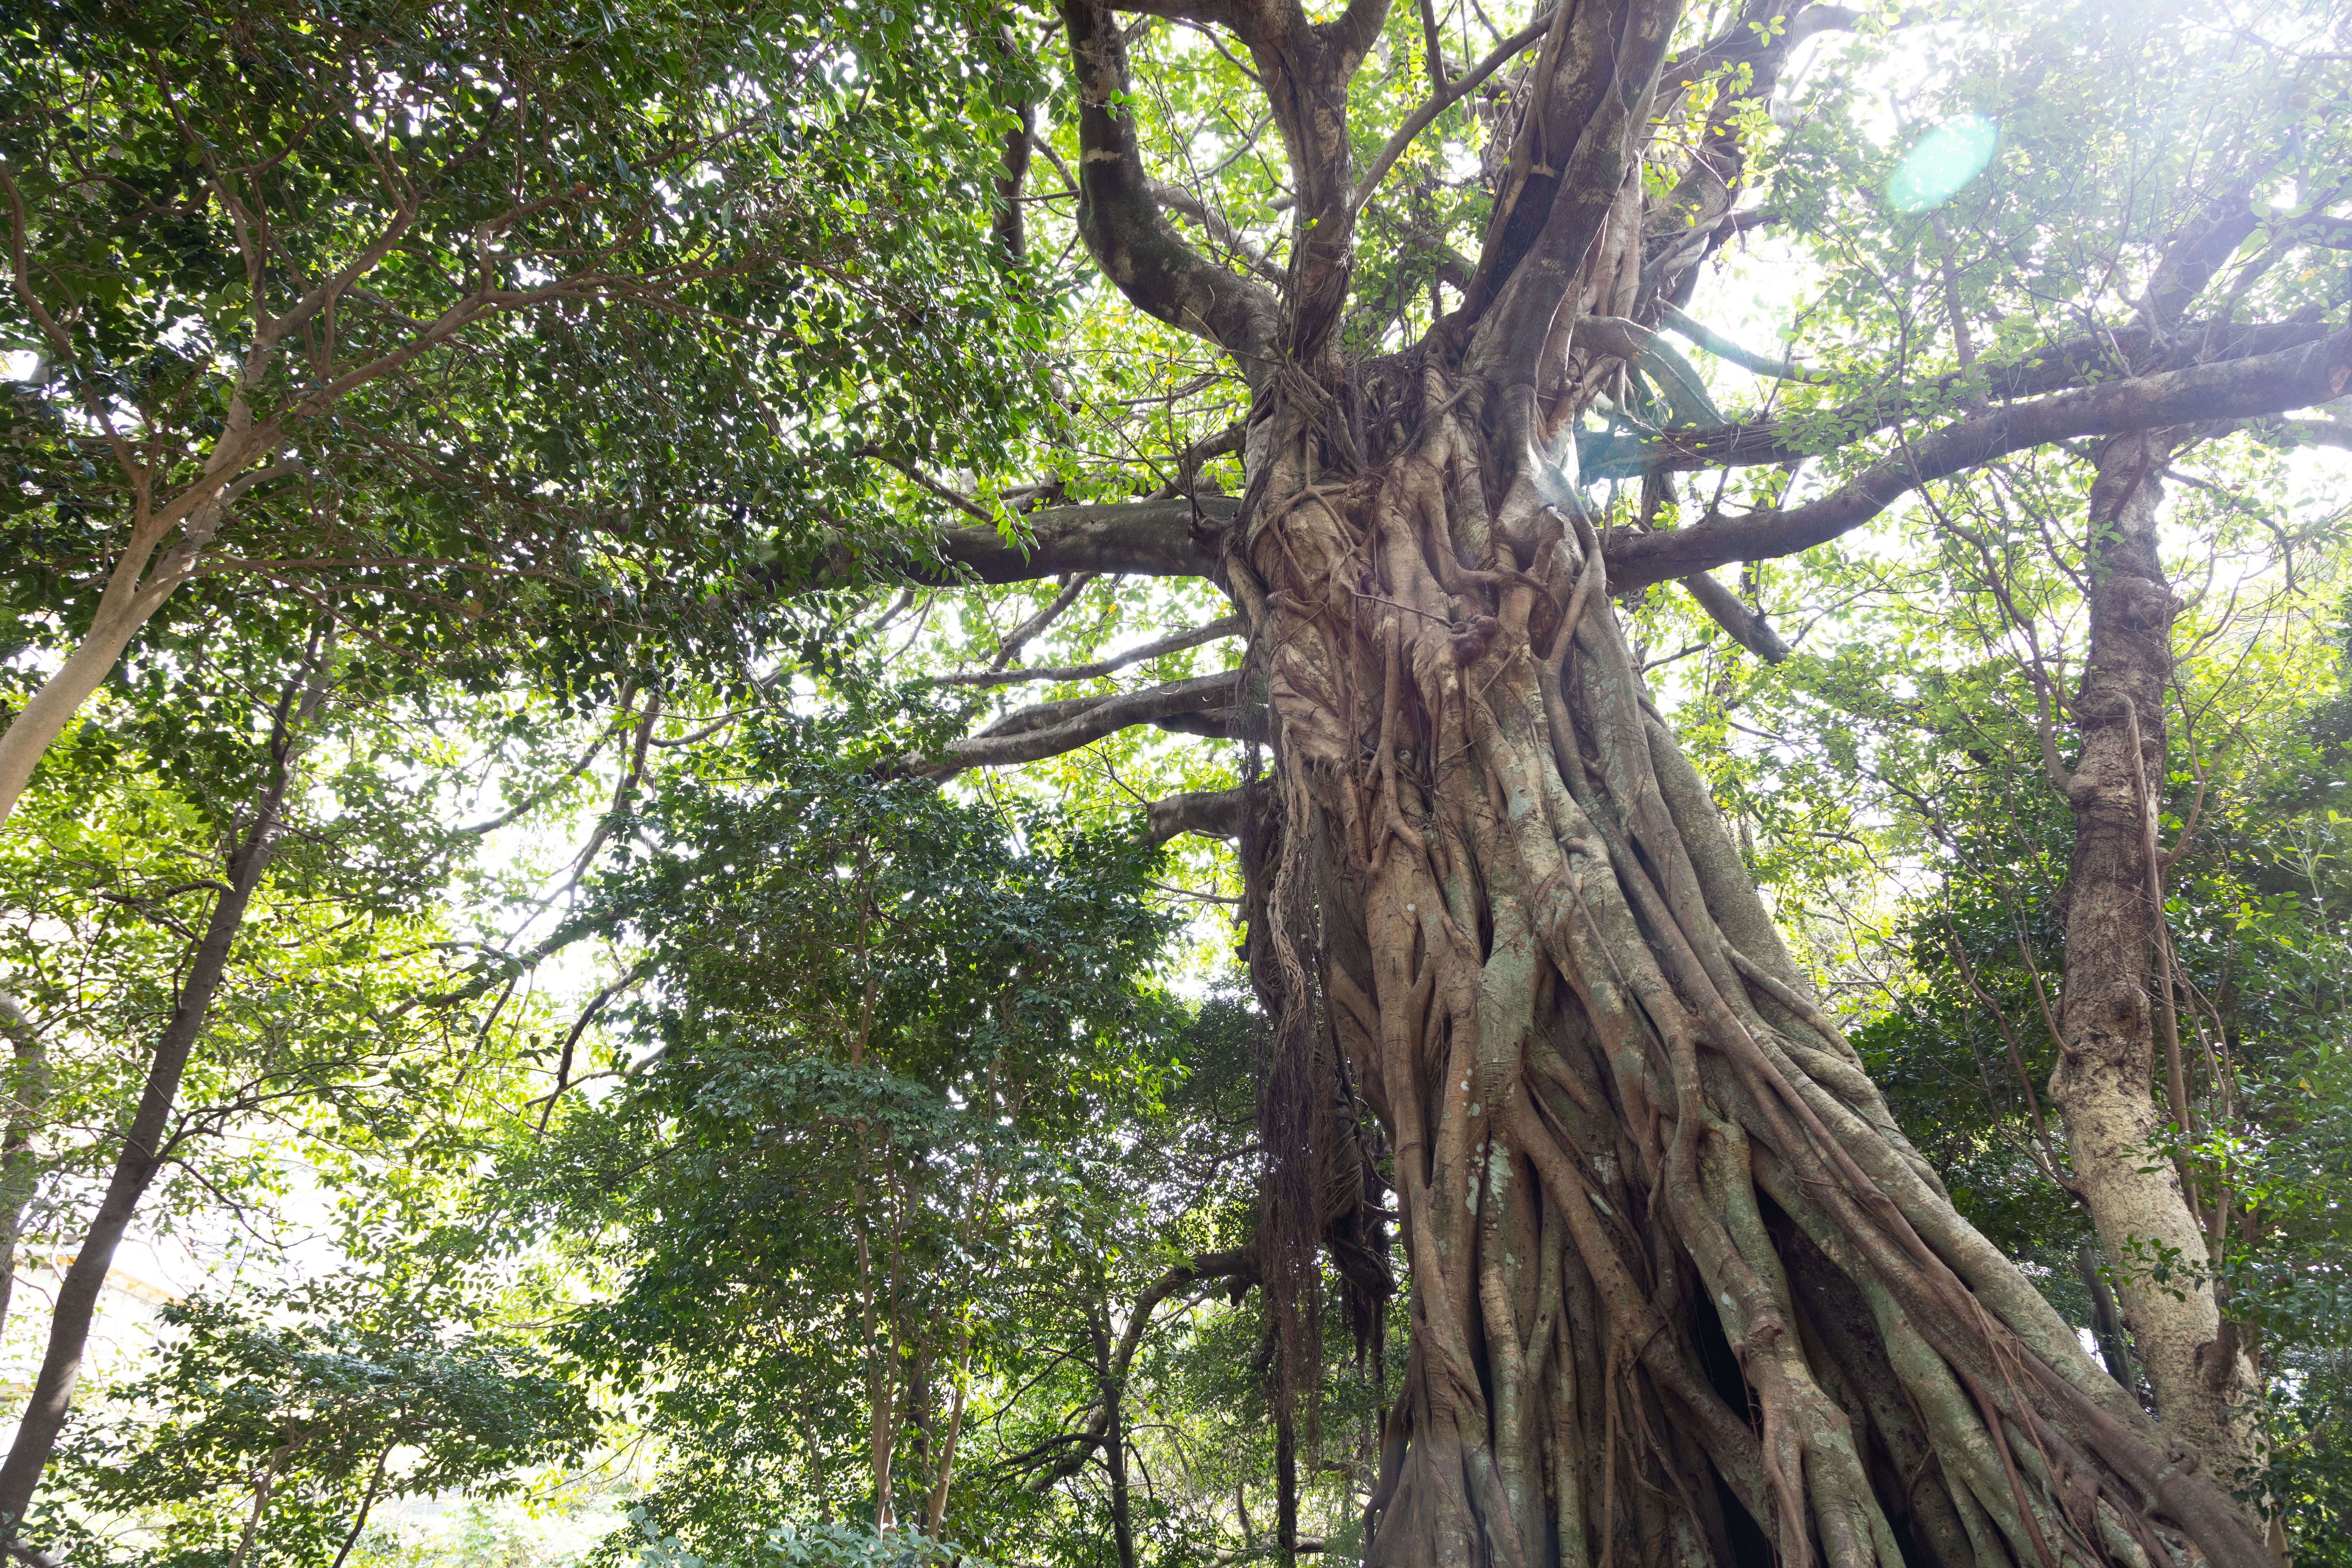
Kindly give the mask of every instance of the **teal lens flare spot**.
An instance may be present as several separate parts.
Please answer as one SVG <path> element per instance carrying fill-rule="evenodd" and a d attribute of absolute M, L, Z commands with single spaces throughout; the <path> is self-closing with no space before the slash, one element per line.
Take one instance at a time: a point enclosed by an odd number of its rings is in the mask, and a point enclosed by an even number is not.
<path fill-rule="evenodd" d="M 1948 121 L 1926 134 L 1909 153 L 1887 183 L 1890 200 L 1898 212 L 1908 215 L 1930 210 L 1950 200 L 1981 174 L 1996 152 L 2000 135 L 1996 121 L 1973 114 Z"/>

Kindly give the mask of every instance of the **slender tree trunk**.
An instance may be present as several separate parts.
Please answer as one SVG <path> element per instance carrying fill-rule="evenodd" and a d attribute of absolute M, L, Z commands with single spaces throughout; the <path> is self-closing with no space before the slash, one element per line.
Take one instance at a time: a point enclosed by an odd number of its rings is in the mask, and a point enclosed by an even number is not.
<path fill-rule="evenodd" d="M 957 1360 L 953 1384 L 950 1393 L 945 1427 L 937 1456 L 935 1476 L 925 1522 L 926 1533 L 936 1540 L 940 1534 L 950 1491 L 966 1397 L 971 1338 L 969 1325 L 960 1321 L 957 1335 Z"/>
<path fill-rule="evenodd" d="M 15 1055 L 15 1075 L 10 1089 L 5 1132 L 0 1132 L 0 1334 L 5 1334 L 16 1277 L 16 1255 L 26 1210 L 33 1193 L 38 1167 L 33 1141 L 51 1085 L 44 1041 L 13 999 L 0 994 L 0 1032 L 7 1036 Z"/>
<path fill-rule="evenodd" d="M 269 1454 L 265 1470 L 256 1481 L 247 1520 L 242 1529 L 239 1541 L 228 1562 L 227 1568 L 244 1568 L 250 1560 L 276 1480 L 278 1467 L 290 1450 L 290 1444 Z"/>
<path fill-rule="evenodd" d="M 895 1367 L 877 1342 L 877 1305 L 870 1243 L 861 1213 L 856 1244 L 862 1287 L 862 1329 L 866 1346 L 869 1442 L 869 1470 L 874 1497 L 874 1521 L 877 1531 L 888 1531 L 894 1523 L 891 1504 L 891 1470 L 896 1432 L 894 1420 Z"/>
<path fill-rule="evenodd" d="M 295 733 L 323 692 L 315 683 L 306 691 L 299 681 L 286 688 L 274 725 L 269 777 L 249 826 L 226 859 L 227 889 L 219 894 L 184 973 L 173 1013 L 158 1038 L 140 1101 L 127 1130 L 108 1187 L 57 1292 L 44 1359 L 5 1461 L 0 1464 L 0 1530 L 9 1538 L 22 1522 L 70 1409 L 85 1347 L 115 1251 L 167 1152 L 165 1137 L 185 1068 L 203 1030 L 254 891 L 275 853 Z"/>
<path fill-rule="evenodd" d="M 391 1448 L 387 1447 L 380 1452 L 368 1489 L 363 1496 L 355 1519 L 330 1568 L 342 1568 L 364 1529 L 373 1509 L 380 1496 L 386 1474 Z"/>
<path fill-rule="evenodd" d="M 206 486 L 191 489 L 158 510 L 152 490 L 155 476 L 152 468 L 135 467 L 132 526 L 122 554 L 110 572 L 89 627 L 60 665 L 0 731 L 0 826 L 4 826 L 46 752 L 105 679 L 139 631 L 191 573 L 227 516 L 231 487 L 209 483 L 254 456 L 250 439 L 253 419 L 247 394 L 258 372 L 258 358 L 249 358 L 242 379 L 232 393 L 224 426 L 205 461 Z M 157 560 L 157 552 L 176 525 L 182 539 Z"/>
<path fill-rule="evenodd" d="M 2077 1249 L 2075 1266 L 2078 1277 L 2092 1302 L 2092 1331 L 2103 1361 L 2112 1377 L 2121 1385 L 2137 1394 L 2140 1391 L 2140 1380 L 2131 1356 L 2126 1328 L 2096 1250 L 2088 1245 Z"/>
<path fill-rule="evenodd" d="M 894 1527 L 891 1493 L 892 1458 L 895 1447 L 896 1331 L 894 1305 L 888 1351 L 877 1344 L 878 1292 L 866 1196 L 870 1185 L 868 1128 L 862 1120 L 856 1123 L 857 1169 L 851 1194 L 861 1301 L 861 1325 L 866 1350 L 869 1430 L 869 1469 L 874 1496 L 874 1524 L 878 1533 Z M 856 953 L 864 974 L 859 1009 L 850 1035 L 850 1066 L 861 1068 L 870 1039 L 878 981 L 867 942 L 871 910 L 861 859 Z M 891 1289 L 895 1299 L 895 1265 Z"/>
<path fill-rule="evenodd" d="M 2100 451 L 2090 500 L 2091 653 L 2073 713 L 2082 749 L 2067 791 L 2076 830 L 2067 884 L 2065 965 L 2060 1008 L 2061 1057 L 2050 1087 L 2066 1128 L 2075 1177 L 2111 1263 L 2124 1315 L 2162 1421 L 2227 1482 L 2257 1459 L 2255 1437 L 2241 1405 L 2255 1388 L 2252 1368 L 2221 1319 L 2204 1228 L 2173 1163 L 2154 1152 L 2168 1122 L 2190 1123 L 2156 855 L 2156 816 L 2166 775 L 2165 708 L 2172 665 L 2169 637 L 2178 605 L 2158 558 L 2157 515 L 2170 437 L 2156 432 L 2112 439 Z M 2168 1089 L 2161 1107 L 2152 1088 L 2160 1070 Z"/>
<path fill-rule="evenodd" d="M 1112 1356 L 1113 1337 L 1106 1306 L 1097 1302 L 1089 1308 L 1089 1326 L 1094 1344 L 1098 1394 L 1106 1415 L 1101 1438 L 1101 1450 L 1108 1479 L 1113 1535 L 1118 1568 L 1137 1568 L 1123 1415 L 1123 1380 Z"/>
<path fill-rule="evenodd" d="M 127 595 L 120 606 L 102 603 L 100 619 L 0 731 L 0 824 L 5 824 L 44 755 L 89 699 L 99 689 L 155 605 L 142 604 Z"/>

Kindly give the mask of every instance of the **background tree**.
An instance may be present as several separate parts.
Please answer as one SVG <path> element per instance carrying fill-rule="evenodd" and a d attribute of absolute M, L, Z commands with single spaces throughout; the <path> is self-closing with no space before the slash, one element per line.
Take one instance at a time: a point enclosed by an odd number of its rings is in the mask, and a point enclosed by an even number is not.
<path fill-rule="evenodd" d="M 198 1299 L 166 1308 L 163 1321 L 173 1332 L 159 1370 L 122 1391 L 137 1417 L 81 1433 L 72 1465 L 79 1501 L 96 1510 L 173 1507 L 180 1520 L 144 1560 L 173 1564 L 324 1563 L 341 1568 L 378 1502 L 457 1488 L 491 1496 L 521 1467 L 575 1456 L 595 1440 L 596 1425 L 577 1385 L 535 1369 L 526 1346 L 436 1322 L 413 1301 L 340 1302 L 315 1289 L 278 1302 L 268 1319 L 254 1315 L 255 1308 Z"/>
<path fill-rule="evenodd" d="M 165 604 L 331 603 L 355 631 L 404 647 L 522 638 L 578 685 L 636 668 L 633 648 L 754 645 L 764 618 L 741 591 L 778 561 L 804 566 L 821 544 L 812 527 L 868 497 L 835 429 L 927 409 L 959 431 L 953 447 L 901 422 L 894 452 L 989 451 L 1024 426 L 1030 316 L 996 291 L 984 234 L 919 218 L 938 210 L 987 138 L 923 66 L 964 35 L 957 13 L 811 19 L 673 5 L 541 11 L 524 26 L 488 8 L 400 5 L 355 16 L 299 4 L 250 7 L 226 20 L 198 6 L 97 2 L 34 12 L 10 25 L 0 135 L 14 283 L 6 331 L 34 364 L 9 406 L 14 609 L 61 659 L 29 685 L 0 738 L 0 819 L 44 752 Z M 148 646 L 176 641 L 170 615 Z"/>
<path fill-rule="evenodd" d="M 1029 1364 L 1023 1298 L 1053 1283 L 1069 1249 L 1097 1258 L 1141 1194 L 1120 1142 L 1156 1102 L 1171 1068 L 1144 975 L 1167 926 L 1141 900 L 1155 854 L 1130 836 L 1089 837 L 1043 813 L 1015 817 L 949 801 L 920 781 L 873 777 L 871 744 L 831 723 L 757 721 L 673 776 L 640 809 L 628 851 L 584 916 L 623 939 L 646 991 L 618 1005 L 635 1045 L 614 1088 L 527 1159 L 531 1191 L 557 1226 L 614 1237 L 617 1293 L 564 1331 L 571 1352 L 599 1376 L 634 1388 L 649 1364 L 672 1370 L 646 1416 L 673 1444 L 667 1477 L 646 1505 L 661 1533 L 705 1543 L 754 1529 L 777 1479 L 860 1474 L 864 1485 L 837 1500 L 829 1479 L 817 1496 L 884 1531 L 897 1521 L 937 1534 L 967 1476 L 990 1465 L 986 1388 Z"/>

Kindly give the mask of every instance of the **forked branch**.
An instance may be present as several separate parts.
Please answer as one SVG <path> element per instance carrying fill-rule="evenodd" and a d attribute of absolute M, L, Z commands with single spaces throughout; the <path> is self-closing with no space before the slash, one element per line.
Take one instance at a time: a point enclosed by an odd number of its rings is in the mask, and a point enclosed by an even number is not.
<path fill-rule="evenodd" d="M 1062 6 L 1079 89 L 1078 227 L 1091 255 L 1129 301 L 1160 320 L 1195 334 L 1231 354 L 1254 384 L 1267 373 L 1278 323 L 1278 301 L 1263 284 L 1235 275 L 1189 247 L 1170 224 L 1141 162 L 1133 114 L 1127 105 L 1129 84 L 1126 49 L 1116 14 L 1093 0 L 1066 0 Z"/>

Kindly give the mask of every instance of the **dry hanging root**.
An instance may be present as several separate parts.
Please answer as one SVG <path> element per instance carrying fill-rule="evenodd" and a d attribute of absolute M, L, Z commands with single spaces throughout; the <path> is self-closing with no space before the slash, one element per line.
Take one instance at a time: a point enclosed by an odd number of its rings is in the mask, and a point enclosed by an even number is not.
<path fill-rule="evenodd" d="M 1836 1568 L 2058 1568 L 2062 1564 L 2271 1566 L 2245 1515 L 2092 1362 L 2035 1289 L 1961 1218 L 1808 989 L 1777 935 L 1699 780 L 1649 704 L 1614 616 L 1591 531 L 1496 485 L 1478 387 L 1425 372 L 1415 427 L 1377 426 L 1383 458 L 1345 480 L 1305 484 L 1312 429 L 1277 430 L 1227 567 L 1265 679 L 1280 822 L 1253 859 L 1253 957 L 1277 1016 L 1268 1148 L 1295 1166 L 1286 1246 L 1308 1247 L 1348 1205 L 1328 1200 L 1336 1071 L 1360 1090 L 1391 1151 L 1412 1329 L 1405 1381 L 1388 1419 L 1368 1563 L 1533 1568 L 1823 1561 Z"/>

